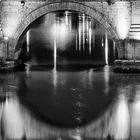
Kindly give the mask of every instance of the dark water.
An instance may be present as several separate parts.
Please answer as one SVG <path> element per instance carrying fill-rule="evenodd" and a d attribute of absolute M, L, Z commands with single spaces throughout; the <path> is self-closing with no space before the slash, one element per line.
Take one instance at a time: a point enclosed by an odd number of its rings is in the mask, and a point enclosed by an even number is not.
<path fill-rule="evenodd" d="M 14 139 L 19 139 L 23 138 L 32 139 L 59 139 L 63 140 L 68 139 L 74 140 L 91 139 L 95 138 L 98 139 L 106 139 L 111 137 L 115 139 L 140 139 L 140 120 L 139 122 L 140 114 L 140 74 L 116 74 L 112 72 L 111 67 L 90 68 L 72 69 L 66 69 L 56 71 L 54 70 L 39 66 L 28 67 L 26 72 L 21 72 L 5 74 L 0 74 L 0 108 L 1 138 Z"/>

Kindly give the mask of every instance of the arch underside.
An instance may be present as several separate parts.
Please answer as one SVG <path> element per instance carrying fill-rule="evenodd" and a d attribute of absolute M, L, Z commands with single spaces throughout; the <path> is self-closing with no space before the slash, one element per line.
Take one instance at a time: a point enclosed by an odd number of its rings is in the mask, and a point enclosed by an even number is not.
<path fill-rule="evenodd" d="M 84 4 L 75 2 L 57 2 L 59 3 L 54 3 L 48 4 L 38 8 L 33 11 L 27 16 L 25 17 L 27 18 L 23 19 L 23 22 L 19 25 L 19 29 L 18 27 L 17 30 L 14 36 L 14 38 L 15 42 L 13 46 L 14 46 L 14 51 L 17 50 L 18 42 L 20 38 L 23 33 L 29 26 L 32 23 L 37 19 L 42 16 L 51 12 L 53 12 L 63 10 L 67 10 L 79 12 L 83 13 L 90 16 L 90 17 L 95 19 L 101 24 L 102 24 L 109 33 L 110 35 L 111 33 L 112 38 L 117 39 L 118 39 L 118 36 L 114 28 L 113 27 L 111 22 L 107 16 L 98 11 L 92 7 L 90 7 Z"/>

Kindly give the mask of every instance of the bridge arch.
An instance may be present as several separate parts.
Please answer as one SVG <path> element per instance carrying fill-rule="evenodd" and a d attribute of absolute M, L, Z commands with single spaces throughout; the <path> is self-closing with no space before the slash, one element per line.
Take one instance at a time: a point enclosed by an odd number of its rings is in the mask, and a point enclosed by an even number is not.
<path fill-rule="evenodd" d="M 73 2 L 75 1 L 68 2 L 64 1 L 66 2 L 55 2 L 46 4 L 34 10 L 27 15 L 22 21 L 19 25 L 14 35 L 13 42 L 13 52 L 15 53 L 17 49 L 18 43 L 23 33 L 28 29 L 29 25 L 35 21 L 35 20 L 44 15 L 55 11 L 66 10 L 68 10 L 80 12 L 90 16 L 90 17 L 95 19 L 96 20 L 105 27 L 105 28 L 111 35 L 113 39 L 117 39 L 119 38 L 117 33 L 114 27 L 113 26 L 111 21 L 108 16 L 104 15 L 102 12 L 98 11 L 95 7 L 91 7 L 84 4 L 85 3 Z"/>

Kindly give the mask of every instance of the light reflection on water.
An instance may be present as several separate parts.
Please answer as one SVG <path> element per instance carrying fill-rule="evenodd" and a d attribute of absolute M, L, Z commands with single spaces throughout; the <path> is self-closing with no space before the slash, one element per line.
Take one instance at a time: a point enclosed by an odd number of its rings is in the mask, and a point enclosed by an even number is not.
<path fill-rule="evenodd" d="M 112 138 L 117 139 L 140 139 L 140 120 L 139 122 L 140 114 L 140 88 L 139 84 L 140 80 L 140 75 L 135 75 L 115 74 L 110 71 L 110 67 L 106 67 L 102 68 L 98 68 L 86 70 L 76 71 L 56 71 L 55 75 L 52 70 L 46 71 L 32 71 L 1 75 L 0 78 L 0 112 L 1 138 L 14 139 L 19 139 L 23 138 L 32 139 L 41 139 L 45 138 L 50 139 L 77 139 L 75 140 L 95 138 L 100 139 Z M 47 114 L 58 121 L 62 121 L 62 123 L 69 121 L 76 124 L 74 128 L 67 127 L 59 127 L 58 125 L 50 124 L 38 117 L 32 112 L 30 107 L 26 106 L 26 102 L 31 103 L 35 103 L 42 104 L 42 106 L 33 106 L 37 108 L 45 106 L 43 108 L 39 108 L 53 114 Z M 100 111 L 100 105 L 103 109 L 100 114 L 96 117 L 93 115 L 96 111 L 96 109 Z M 86 119 L 91 119 L 89 116 L 93 117 L 93 120 L 91 120 L 85 124 L 81 125 Z M 109 105 L 105 104 L 104 101 L 109 102 Z M 105 99 L 111 98 L 111 102 Z M 57 73 L 57 80 L 54 78 Z M 49 83 L 46 86 L 46 80 Z M 41 103 L 37 101 L 41 99 Z M 45 101 L 50 103 L 42 103 Z M 37 113 L 45 113 L 41 111 Z M 44 87 L 44 90 L 39 89 Z M 48 96 L 43 94 L 49 94 Z M 108 106 L 105 109 L 104 106 Z M 71 117 L 71 120 L 67 120 Z M 38 94 L 38 90 L 40 93 Z M 46 99 L 42 99 L 46 97 Z M 49 111 L 46 109 L 50 109 Z M 46 91 L 45 86 L 47 89 Z M 98 101 L 100 104 L 99 106 Z"/>

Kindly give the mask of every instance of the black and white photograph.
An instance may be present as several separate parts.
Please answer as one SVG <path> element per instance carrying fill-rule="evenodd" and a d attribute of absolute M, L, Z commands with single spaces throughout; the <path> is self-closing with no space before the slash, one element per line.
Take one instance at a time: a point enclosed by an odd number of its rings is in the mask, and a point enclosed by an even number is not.
<path fill-rule="evenodd" d="M 0 0 L 0 140 L 140 140 L 140 0 Z"/>

